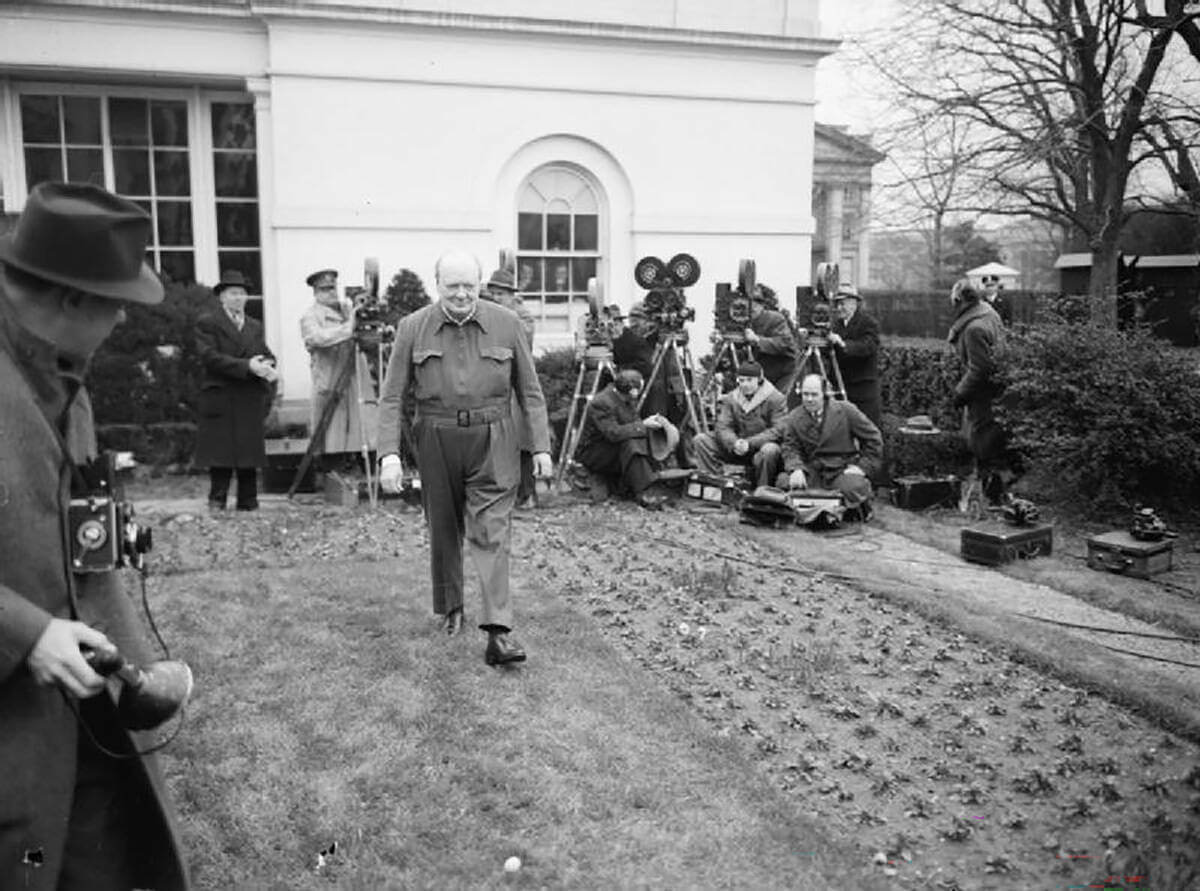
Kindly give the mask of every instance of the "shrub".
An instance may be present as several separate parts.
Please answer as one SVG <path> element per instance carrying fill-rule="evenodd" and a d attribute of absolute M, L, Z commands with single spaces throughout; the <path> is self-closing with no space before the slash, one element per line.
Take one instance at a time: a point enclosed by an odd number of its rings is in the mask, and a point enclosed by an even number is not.
<path fill-rule="evenodd" d="M 536 358 L 535 363 L 546 404 L 551 431 L 555 441 L 560 441 L 565 428 L 578 373 L 578 369 L 573 348 L 565 347 L 545 352 Z"/>
<path fill-rule="evenodd" d="M 1006 392 L 997 412 L 1010 430 L 1014 447 L 1049 478 L 1105 509 L 1142 500 L 1181 504 L 1200 495 L 1200 444 L 1195 436 L 1200 427 L 1200 379 L 1194 358 L 1165 346 L 1143 330 L 1121 331 L 1102 324 L 1058 321 L 1027 329 L 1010 338 L 1005 364 Z"/>
<path fill-rule="evenodd" d="M 944 430 L 957 430 L 960 426 L 959 414 L 950 403 L 953 390 L 962 373 L 961 365 L 955 352 L 944 342 L 930 340 L 921 343 L 885 344 L 880 350 L 879 363 L 883 409 L 904 418 L 915 414 L 929 414 L 937 426 Z"/>
<path fill-rule="evenodd" d="M 140 424 L 193 421 L 202 370 L 196 355 L 194 332 L 197 316 L 214 305 L 210 290 L 202 286 L 170 285 L 161 304 L 151 306 L 129 304 L 125 323 L 118 326 L 93 357 L 87 376 L 87 384 L 98 424 Z"/>

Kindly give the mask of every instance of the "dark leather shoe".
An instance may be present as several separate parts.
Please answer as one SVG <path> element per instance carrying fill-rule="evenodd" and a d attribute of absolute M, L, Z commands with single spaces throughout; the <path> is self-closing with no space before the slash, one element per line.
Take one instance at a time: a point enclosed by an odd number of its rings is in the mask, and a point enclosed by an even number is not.
<path fill-rule="evenodd" d="M 461 607 L 450 610 L 442 619 L 442 628 L 448 636 L 455 636 L 462 632 L 464 614 Z"/>
<path fill-rule="evenodd" d="M 498 665 L 526 661 L 526 653 L 516 642 L 511 640 L 505 632 L 490 632 L 484 659 L 488 665 Z"/>

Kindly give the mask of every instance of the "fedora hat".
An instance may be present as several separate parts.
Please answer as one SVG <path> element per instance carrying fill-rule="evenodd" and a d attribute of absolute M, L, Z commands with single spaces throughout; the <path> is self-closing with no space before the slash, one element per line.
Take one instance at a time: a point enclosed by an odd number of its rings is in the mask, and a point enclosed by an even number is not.
<path fill-rule="evenodd" d="M 647 441 L 651 455 L 656 461 L 663 462 L 675 451 L 680 439 L 679 429 L 673 424 L 669 422 L 660 427 L 646 427 Z"/>
<path fill-rule="evenodd" d="M 225 270 L 221 272 L 219 281 L 212 289 L 214 295 L 218 296 L 226 289 L 230 287 L 240 287 L 248 292 L 250 289 L 250 284 L 243 274 L 238 270 Z"/>
<path fill-rule="evenodd" d="M 151 218 L 137 205 L 92 184 L 49 182 L 38 184 L 30 193 L 12 232 L 0 238 L 0 262 L 42 279 L 101 297 L 155 305 L 163 300 L 164 289 L 157 275 L 144 261 L 144 253 L 151 234 Z"/>
<path fill-rule="evenodd" d="M 838 287 L 836 292 L 833 297 L 834 303 L 842 299 L 851 298 L 861 302 L 862 298 L 857 288 L 852 284 L 843 281 Z"/>
<path fill-rule="evenodd" d="M 500 289 L 512 292 L 516 292 L 515 278 L 512 270 L 501 268 L 497 268 L 491 275 L 486 287 L 490 289 Z"/>

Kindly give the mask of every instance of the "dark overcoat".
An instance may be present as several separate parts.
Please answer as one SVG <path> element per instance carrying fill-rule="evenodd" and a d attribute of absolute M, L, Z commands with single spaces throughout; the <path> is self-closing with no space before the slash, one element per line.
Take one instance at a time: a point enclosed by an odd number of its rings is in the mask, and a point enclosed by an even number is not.
<path fill-rule="evenodd" d="M 75 786 L 78 721 L 60 688 L 38 684 L 27 667 L 26 657 L 52 618 L 77 619 L 103 631 L 132 661 L 143 663 L 152 659 L 120 571 L 75 577 L 68 569 L 70 539 L 67 521 L 71 476 L 70 464 L 96 455 L 90 403 L 82 387 L 72 394 L 60 382 L 55 348 L 18 327 L 0 290 L 0 494 L 0 766 L 0 889 L 55 889 Z M 160 770 L 152 756 L 130 758 L 123 768 L 132 792 L 141 796 L 138 825 L 133 832 L 143 870 L 138 887 L 173 889 L 187 887 L 186 875 Z M 61 440 L 45 409 L 49 404 L 66 417 Z M 118 745 L 146 747 L 150 739 L 122 732 Z M 112 701 L 103 693 L 97 707 L 113 711 Z"/>
<path fill-rule="evenodd" d="M 998 356 L 1004 346 L 1004 329 L 1000 317 L 988 303 L 980 301 L 960 305 L 947 338 L 957 352 L 964 370 L 954 390 L 955 402 L 964 407 L 964 433 L 968 447 L 977 461 L 986 466 L 1001 459 L 1007 447 L 1007 436 L 994 416 L 993 402 L 1000 391 L 998 379 Z"/>
<path fill-rule="evenodd" d="M 878 354 L 880 346 L 879 322 L 859 307 L 847 322 L 839 318 L 832 323 L 831 332 L 839 335 L 844 340 L 844 346 L 835 348 L 847 399 L 859 408 L 876 426 L 880 426 L 882 410 L 880 381 L 878 371 Z"/>
<path fill-rule="evenodd" d="M 248 467 L 265 466 L 264 421 L 274 395 L 274 387 L 249 371 L 249 360 L 256 355 L 275 358 L 265 343 L 262 324 L 246 315 L 240 332 L 224 310 L 219 308 L 201 317 L 196 326 L 197 349 L 204 371 L 199 398 L 194 465 L 210 467 Z"/>

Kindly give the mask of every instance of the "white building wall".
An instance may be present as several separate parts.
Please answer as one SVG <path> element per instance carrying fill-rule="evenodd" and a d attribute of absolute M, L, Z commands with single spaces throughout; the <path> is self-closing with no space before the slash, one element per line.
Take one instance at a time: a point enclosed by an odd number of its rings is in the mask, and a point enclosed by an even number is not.
<path fill-rule="evenodd" d="M 433 262 L 450 246 L 472 249 L 490 271 L 499 248 L 515 246 L 516 196 L 523 179 L 543 163 L 568 162 L 589 171 L 601 189 L 605 206 L 602 277 L 608 301 L 627 307 L 643 293 L 632 282 L 632 267 L 640 256 L 693 253 L 704 273 L 687 295 L 698 313 L 691 337 L 696 356 L 707 353 L 715 282 L 735 280 L 740 257 L 757 259 L 759 279 L 778 289 L 787 306 L 795 286 L 808 283 L 812 232 L 813 75 L 816 61 L 832 44 L 795 45 L 701 33 L 685 38 L 643 29 L 691 29 L 785 36 L 814 36 L 817 0 L 764 0 L 735 4 L 688 0 L 572 3 L 571 16 L 635 27 L 596 29 L 561 27 L 561 4 L 534 1 L 371 4 L 357 0 L 356 8 L 379 6 L 377 20 L 350 23 L 336 17 L 338 3 L 320 3 L 321 15 L 298 19 L 294 3 L 257 2 L 254 8 L 281 13 L 263 16 L 110 14 L 98 8 L 80 11 L 0 10 L 0 73 L 71 72 L 83 82 L 146 78 L 146 82 L 239 85 L 258 108 L 262 212 L 263 286 L 269 341 L 280 360 L 284 398 L 308 397 L 308 360 L 298 334 L 299 317 L 312 298 L 303 278 L 316 267 L 337 267 L 345 285 L 359 282 L 364 257 L 379 257 L 385 279 L 404 266 L 417 271 L 433 294 Z M 530 28 L 514 20 L 480 22 L 461 15 L 474 12 L 546 18 L 545 27 Z M 418 4 L 422 11 L 417 25 L 403 16 Z M 562 344 L 542 337 L 539 348 Z"/>

